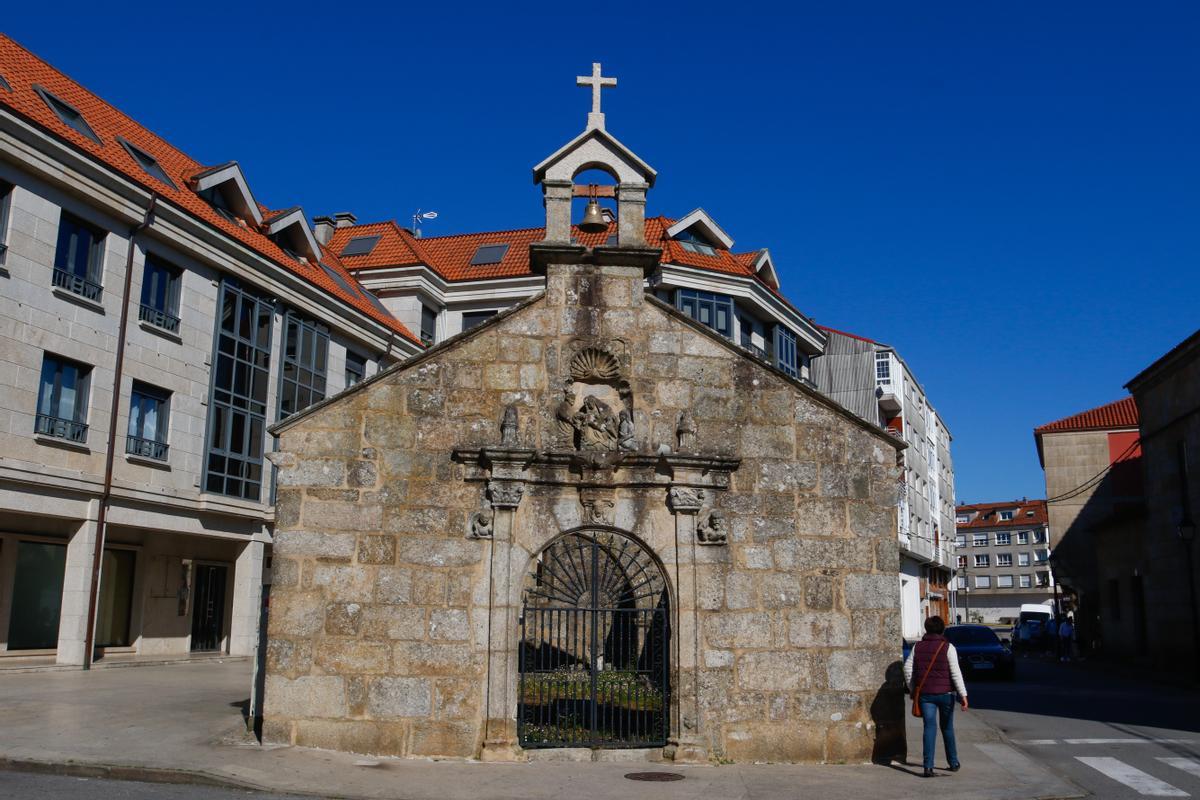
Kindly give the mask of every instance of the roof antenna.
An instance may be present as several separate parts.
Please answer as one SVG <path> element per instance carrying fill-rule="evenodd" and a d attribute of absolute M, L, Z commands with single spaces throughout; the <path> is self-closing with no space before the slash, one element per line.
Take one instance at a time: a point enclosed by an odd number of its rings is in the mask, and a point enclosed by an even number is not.
<path fill-rule="evenodd" d="M 412 221 L 413 235 L 417 238 L 421 238 L 420 223 L 423 220 L 435 220 L 439 214 L 435 211 L 422 212 L 419 208 L 412 216 Z"/>

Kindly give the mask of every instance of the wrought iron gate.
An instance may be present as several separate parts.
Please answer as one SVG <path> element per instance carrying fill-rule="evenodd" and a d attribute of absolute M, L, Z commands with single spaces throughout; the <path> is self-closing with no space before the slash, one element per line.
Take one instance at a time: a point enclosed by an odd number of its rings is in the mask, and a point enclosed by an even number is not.
<path fill-rule="evenodd" d="M 666 581 L 656 561 L 641 545 L 628 536 L 612 530 L 596 529 L 570 533 L 554 541 L 541 554 L 526 581 L 521 626 L 518 734 L 522 747 L 650 747 L 666 745 L 670 704 L 668 662 L 670 630 Z"/>

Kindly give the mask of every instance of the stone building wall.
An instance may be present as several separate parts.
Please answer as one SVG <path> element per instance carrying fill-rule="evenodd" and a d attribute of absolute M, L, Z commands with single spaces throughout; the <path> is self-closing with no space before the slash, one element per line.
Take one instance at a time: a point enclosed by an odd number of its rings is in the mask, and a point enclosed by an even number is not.
<path fill-rule="evenodd" d="M 518 624 L 524 579 L 538 553 L 560 533 L 598 522 L 629 532 L 650 548 L 665 567 L 672 607 L 671 734 L 676 757 L 768 761 L 864 761 L 880 746 L 877 722 L 901 726 L 899 697 L 884 685 L 897 657 L 899 634 L 895 442 L 815 392 L 752 359 L 711 332 L 643 293 L 641 268 L 549 265 L 546 294 L 281 425 L 273 595 L 270 613 L 265 733 L 270 740 L 377 754 L 520 757 L 515 728 Z M 559 433 L 564 381 L 582 347 L 610 353 L 620 365 L 620 401 L 632 410 L 634 440 L 606 453 L 570 453 Z M 724 514 L 723 542 L 698 544 L 696 530 L 711 520 L 714 508 Z M 469 538 L 479 510 L 489 510 L 489 538 Z M 500 422 L 512 404 L 519 426 L 502 434 Z M 693 418 L 697 436 L 680 435 L 684 411 Z"/>

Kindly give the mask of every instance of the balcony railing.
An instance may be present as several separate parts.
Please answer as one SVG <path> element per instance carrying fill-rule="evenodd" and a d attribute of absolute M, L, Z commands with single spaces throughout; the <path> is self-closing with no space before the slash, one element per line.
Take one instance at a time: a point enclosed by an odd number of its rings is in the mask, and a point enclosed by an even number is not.
<path fill-rule="evenodd" d="M 149 324 L 174 334 L 179 332 L 180 319 L 177 317 L 148 305 L 142 304 L 139 309 L 139 319 Z"/>
<path fill-rule="evenodd" d="M 98 284 L 61 269 L 55 268 L 52 274 L 52 284 L 57 287 L 81 296 L 90 301 L 99 302 L 102 294 L 102 286 Z"/>
<path fill-rule="evenodd" d="M 132 455 L 166 462 L 169 445 L 164 442 L 132 436 L 126 436 L 126 453 Z"/>
<path fill-rule="evenodd" d="M 35 433 L 81 444 L 86 442 L 88 426 L 84 423 L 43 414 L 37 414 L 35 420 Z"/>

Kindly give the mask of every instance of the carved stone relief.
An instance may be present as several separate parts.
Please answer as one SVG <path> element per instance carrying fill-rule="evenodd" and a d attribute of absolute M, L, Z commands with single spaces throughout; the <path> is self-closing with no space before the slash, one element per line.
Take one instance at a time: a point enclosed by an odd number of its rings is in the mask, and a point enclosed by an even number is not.
<path fill-rule="evenodd" d="M 695 513 L 699 511 L 704 499 L 705 493 L 703 488 L 674 486 L 669 489 L 669 501 L 672 510 L 678 513 Z"/>
<path fill-rule="evenodd" d="M 515 509 L 519 504 L 524 492 L 524 484 L 520 482 L 505 482 L 492 480 L 488 484 L 487 493 L 494 509 L 507 508 Z"/>
<path fill-rule="evenodd" d="M 600 343 L 576 343 L 577 348 L 568 363 L 561 398 L 554 409 L 553 432 L 559 448 L 580 451 L 633 451 L 637 450 L 630 386 L 625 374 L 628 359 L 624 352 L 624 342 L 614 341 Z"/>
<path fill-rule="evenodd" d="M 494 514 L 491 509 L 486 508 L 475 512 L 471 515 L 470 522 L 470 528 L 468 534 L 468 538 L 475 539 L 491 539 L 493 535 Z"/>
<path fill-rule="evenodd" d="M 719 509 L 712 509 L 698 521 L 696 528 L 697 543 L 704 545 L 725 545 L 728 541 L 728 522 L 723 512 Z"/>

